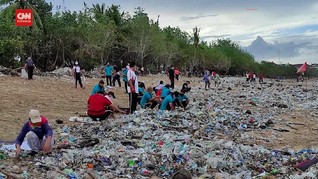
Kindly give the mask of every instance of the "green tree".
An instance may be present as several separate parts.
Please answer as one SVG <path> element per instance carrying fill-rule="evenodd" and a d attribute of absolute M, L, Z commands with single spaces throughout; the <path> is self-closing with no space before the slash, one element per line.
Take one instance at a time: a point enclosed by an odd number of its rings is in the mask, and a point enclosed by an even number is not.
<path fill-rule="evenodd" d="M 25 0 L 0 0 L 0 6 L 9 4 L 9 6 L 8 6 L 2 10 L 1 9 L 0 16 L 10 19 L 12 19 L 12 23 L 13 22 L 15 15 L 15 10 L 18 9 L 32 9 L 33 15 L 33 26 L 34 30 L 43 29 L 42 21 L 37 11 L 37 10 L 29 1 Z"/>

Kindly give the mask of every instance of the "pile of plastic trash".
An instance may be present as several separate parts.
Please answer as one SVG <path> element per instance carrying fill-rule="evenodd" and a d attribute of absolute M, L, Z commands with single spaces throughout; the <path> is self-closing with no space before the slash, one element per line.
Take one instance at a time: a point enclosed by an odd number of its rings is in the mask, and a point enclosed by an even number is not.
<path fill-rule="evenodd" d="M 52 154 L 46 155 L 39 154 L 32 158 L 27 155 L 23 155 L 19 162 L 14 161 L 14 151 L 2 149 L 0 153 L 0 177 L 11 175 L 23 178 L 145 178 L 152 176 L 158 176 L 164 178 L 169 178 L 181 167 L 187 169 L 194 177 L 209 178 L 217 177 L 222 178 L 246 178 L 270 176 L 281 178 L 301 178 L 310 177 L 314 178 L 318 175 L 317 166 L 307 167 L 311 161 L 313 163 L 318 150 L 312 149 L 305 149 L 298 151 L 286 148 L 278 150 L 271 149 L 256 144 L 252 136 L 248 135 L 248 131 L 271 130 L 275 129 L 275 121 L 279 115 L 295 110 L 311 110 L 317 106 L 317 90 L 304 91 L 297 87 L 283 86 L 279 83 L 271 83 L 260 85 L 251 85 L 245 86 L 234 79 L 229 79 L 220 86 L 210 90 L 205 90 L 194 86 L 189 94 L 191 101 L 187 110 L 164 111 L 140 109 L 133 114 L 112 119 L 106 122 L 94 123 L 83 123 L 73 126 L 61 124 L 54 124 L 55 134 L 55 149 Z M 300 163 L 307 159 L 311 159 L 309 163 Z M 273 139 L 263 138 L 269 142 Z"/>
<path fill-rule="evenodd" d="M 59 68 L 51 72 L 52 73 L 53 73 L 59 76 L 67 75 L 71 75 L 72 69 L 69 67 L 62 67 L 64 68 Z"/>

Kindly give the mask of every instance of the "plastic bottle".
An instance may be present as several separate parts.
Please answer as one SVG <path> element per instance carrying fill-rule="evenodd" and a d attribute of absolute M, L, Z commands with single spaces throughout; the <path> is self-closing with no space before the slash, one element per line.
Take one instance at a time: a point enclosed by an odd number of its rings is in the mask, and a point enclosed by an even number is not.
<path fill-rule="evenodd" d="M 188 161 L 192 169 L 195 169 L 193 170 L 197 169 L 198 166 L 196 162 L 191 159 Z"/>
<path fill-rule="evenodd" d="M 68 127 L 65 125 L 62 129 L 63 134 L 64 133 L 68 133 Z"/>
<path fill-rule="evenodd" d="M 0 160 L 1 160 L 5 159 L 5 155 L 2 153 L 0 153 Z"/>
<path fill-rule="evenodd" d="M 143 175 L 149 175 L 151 173 L 146 169 L 141 169 L 140 174 Z"/>
<path fill-rule="evenodd" d="M 162 119 L 162 112 L 164 111 L 160 110 L 156 113 L 156 118 L 158 121 Z"/>
<path fill-rule="evenodd" d="M 30 176 L 27 171 L 23 171 L 23 173 L 21 175 L 22 178 L 27 179 L 30 177 Z"/>
<path fill-rule="evenodd" d="M 128 163 L 129 166 L 132 167 L 135 165 L 135 161 L 133 160 L 129 160 Z"/>

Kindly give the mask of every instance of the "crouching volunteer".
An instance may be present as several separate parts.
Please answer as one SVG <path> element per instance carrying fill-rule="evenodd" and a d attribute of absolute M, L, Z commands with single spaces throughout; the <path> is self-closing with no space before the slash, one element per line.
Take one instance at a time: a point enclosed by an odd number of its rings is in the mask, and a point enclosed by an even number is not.
<path fill-rule="evenodd" d="M 126 114 L 126 112 L 122 110 L 119 109 L 117 105 L 113 104 L 109 99 L 110 98 L 105 97 L 103 92 L 101 91 L 98 92 L 90 96 L 87 103 L 88 104 L 88 108 L 87 112 L 88 116 L 92 118 L 96 122 L 98 117 L 100 121 L 107 119 L 110 115 L 113 115 L 113 112 L 119 112 L 123 114 Z"/>
<path fill-rule="evenodd" d="M 179 96 L 179 92 L 176 91 L 172 93 L 165 97 L 161 104 L 159 108 L 161 110 L 175 110 L 175 102 L 174 102 L 177 97 Z"/>
<path fill-rule="evenodd" d="M 142 108 L 146 108 L 151 107 L 149 108 L 154 109 L 159 102 L 160 100 L 160 98 L 154 97 L 152 95 L 153 89 L 152 87 L 148 87 L 146 92 L 143 95 L 141 99 L 140 105 Z"/>
<path fill-rule="evenodd" d="M 21 145 L 23 142 L 26 137 L 26 139 L 27 143 L 31 149 L 33 151 L 29 154 L 34 155 L 40 151 L 43 151 L 44 153 L 48 153 L 52 152 L 53 142 L 53 137 L 52 139 L 53 133 L 52 128 L 49 126 L 48 121 L 45 117 L 41 116 L 38 110 L 31 109 L 29 113 L 29 119 L 24 125 L 21 130 L 21 131 L 16 140 L 16 152 L 17 156 L 19 156 L 21 152 Z"/>
<path fill-rule="evenodd" d="M 179 106 L 184 109 L 186 109 L 186 108 L 189 103 L 189 99 L 185 94 L 185 93 L 184 89 L 182 89 L 178 97 L 176 97 L 175 102 L 176 103 L 175 106 Z"/>

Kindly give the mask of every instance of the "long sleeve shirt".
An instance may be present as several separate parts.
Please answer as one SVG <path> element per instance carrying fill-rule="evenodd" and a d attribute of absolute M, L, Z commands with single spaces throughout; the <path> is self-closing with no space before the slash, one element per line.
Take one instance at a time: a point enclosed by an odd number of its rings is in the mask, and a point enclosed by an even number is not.
<path fill-rule="evenodd" d="M 27 133 L 31 131 L 33 132 L 37 135 L 40 140 L 42 140 L 44 136 L 48 137 L 53 135 L 53 131 L 51 127 L 50 127 L 46 118 L 42 116 L 41 117 L 42 121 L 41 122 L 41 126 L 37 127 L 32 127 L 29 121 L 25 123 L 20 132 L 16 140 L 16 144 L 22 145 L 20 144 L 22 144 L 25 137 Z"/>

